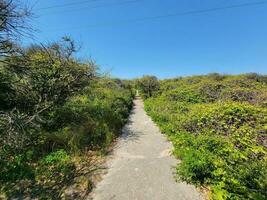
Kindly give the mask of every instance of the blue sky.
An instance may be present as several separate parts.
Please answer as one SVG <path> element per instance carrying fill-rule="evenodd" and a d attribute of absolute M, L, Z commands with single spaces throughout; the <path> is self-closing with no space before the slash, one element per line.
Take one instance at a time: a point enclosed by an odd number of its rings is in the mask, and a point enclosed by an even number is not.
<path fill-rule="evenodd" d="M 260 2 L 256 0 L 129 0 L 94 0 L 82 3 L 82 0 L 27 0 L 28 4 L 35 5 L 33 10 L 36 16 L 31 23 L 37 30 L 34 40 L 27 38 L 24 43 L 57 41 L 61 36 L 68 35 L 75 39 L 82 47 L 78 55 L 82 59 L 90 58 L 96 61 L 103 72 L 108 72 L 113 76 L 123 78 L 133 78 L 148 74 L 155 75 L 162 78 L 217 72 L 231 74 L 254 72 L 267 74 L 267 4 L 264 4 L 210 12 L 145 20 L 135 20 L 151 17 L 219 7 L 222 7 L 245 3 Z M 71 3 L 78 3 L 67 6 L 44 9 L 39 9 L 52 6 Z"/>

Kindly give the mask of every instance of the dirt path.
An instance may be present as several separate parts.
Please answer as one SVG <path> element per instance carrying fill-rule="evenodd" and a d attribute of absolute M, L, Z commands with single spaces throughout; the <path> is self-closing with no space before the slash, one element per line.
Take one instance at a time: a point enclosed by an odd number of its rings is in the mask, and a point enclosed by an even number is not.
<path fill-rule="evenodd" d="M 116 146 L 111 159 L 108 162 L 108 173 L 104 175 L 103 179 L 97 186 L 93 194 L 94 200 L 186 200 L 195 200 L 202 199 L 202 197 L 194 187 L 183 183 L 175 182 L 173 175 L 173 167 L 178 162 L 170 154 L 172 146 L 160 132 L 156 126 L 144 111 L 142 100 L 136 99 L 134 102 L 134 108 L 130 116 L 128 124 L 124 128 L 123 133 Z"/>

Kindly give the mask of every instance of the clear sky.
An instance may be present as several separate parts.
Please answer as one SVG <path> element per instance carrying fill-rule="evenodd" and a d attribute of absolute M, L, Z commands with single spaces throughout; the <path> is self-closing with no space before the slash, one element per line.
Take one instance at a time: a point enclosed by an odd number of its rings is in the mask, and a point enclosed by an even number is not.
<path fill-rule="evenodd" d="M 35 5 L 34 12 L 36 16 L 31 23 L 39 31 L 35 33 L 35 41 L 42 42 L 54 41 L 67 34 L 83 46 L 78 56 L 83 59 L 91 58 L 96 61 L 104 72 L 110 72 L 112 76 L 123 78 L 133 78 L 148 74 L 155 75 L 161 78 L 217 72 L 231 74 L 254 72 L 267 74 L 267 4 L 263 4 L 232 8 L 199 13 L 180 15 L 174 14 L 229 6 L 247 3 L 259 2 L 259 0 L 153 0 L 64 0 L 27 0 L 28 4 Z M 27 39 L 26 43 L 32 42 L 32 39 Z M 160 18 L 155 16 L 169 16 Z"/>

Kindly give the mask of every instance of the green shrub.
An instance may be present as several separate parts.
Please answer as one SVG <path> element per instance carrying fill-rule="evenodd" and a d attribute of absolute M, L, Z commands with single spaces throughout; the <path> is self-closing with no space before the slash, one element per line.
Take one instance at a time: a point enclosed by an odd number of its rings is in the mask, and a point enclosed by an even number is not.
<path fill-rule="evenodd" d="M 75 169 L 75 166 L 70 157 L 65 150 L 58 150 L 56 151 L 51 153 L 46 156 L 40 160 L 38 167 L 36 171 L 37 176 L 37 180 L 41 180 L 44 181 L 44 180 L 52 182 L 62 182 L 62 181 L 70 176 L 72 176 Z"/>
<path fill-rule="evenodd" d="M 155 76 L 143 76 L 143 77 L 137 80 L 137 87 L 139 90 L 142 96 L 142 97 L 147 98 L 154 96 L 157 94 L 160 86 L 158 80 Z"/>
<path fill-rule="evenodd" d="M 206 101 L 207 102 L 212 102 L 217 101 L 221 93 L 225 86 L 223 84 L 216 82 L 209 82 L 200 86 L 198 90 L 201 97 L 203 97 Z"/>
<path fill-rule="evenodd" d="M 178 89 L 174 90 L 170 90 L 164 94 L 168 100 L 173 101 L 183 102 L 194 103 L 199 103 L 205 101 L 200 97 L 202 96 L 198 93 L 194 91 L 190 90 L 181 89 L 177 90 Z"/>
<path fill-rule="evenodd" d="M 67 139 L 67 141 L 76 141 L 76 145 L 77 144 L 84 147 L 84 146 L 88 145 L 92 147 L 99 147 L 104 146 L 109 144 L 113 138 L 119 134 L 120 130 L 126 121 L 131 108 L 132 102 L 132 96 L 130 92 L 126 90 L 121 91 L 113 89 L 105 89 L 101 90 L 96 90 L 97 94 L 93 98 L 89 96 L 85 95 L 81 96 L 76 96 L 71 99 L 60 109 L 59 109 L 55 115 L 56 120 L 55 124 L 61 127 L 69 127 L 60 130 L 56 132 L 56 135 L 59 135 L 65 132 L 63 137 Z M 76 140 L 76 139 L 80 139 L 80 142 Z"/>
<path fill-rule="evenodd" d="M 57 199 L 63 191 L 57 185 L 62 187 L 68 185 L 73 178 L 76 171 L 72 158 L 76 155 L 83 156 L 88 150 L 92 151 L 105 150 L 120 133 L 122 127 L 126 122 L 132 106 L 133 93 L 129 83 L 121 80 L 102 77 L 96 74 L 94 62 L 82 63 L 72 56 L 74 45 L 69 39 L 65 38 L 64 43 L 50 45 L 43 47 L 38 46 L 23 50 L 23 56 L 19 54 L 8 57 L 5 63 L 0 65 L 0 95 L 1 99 L 0 114 L 0 181 L 1 185 L 0 192 L 5 194 L 9 199 L 24 195 L 28 197 L 33 193 L 38 197 L 46 193 L 47 189 L 55 191 L 49 197 Z M 33 152 L 30 158 L 29 152 Z M 40 192 L 36 191 L 39 186 Z"/>
<path fill-rule="evenodd" d="M 256 101 L 257 97 L 261 94 L 260 91 L 254 91 L 250 89 L 246 88 L 234 88 L 232 89 L 224 90 L 220 95 L 220 99 L 222 99 L 224 101 L 230 100 L 238 102 L 245 102 L 256 103 Z"/>
<path fill-rule="evenodd" d="M 191 111 L 188 115 L 184 117 L 181 123 L 181 127 L 185 130 L 195 134 L 199 134 L 201 133 L 205 134 L 212 133 L 222 135 L 231 135 L 244 125 L 249 126 L 255 132 L 259 132 L 263 130 L 263 126 L 266 121 L 265 117 L 267 112 L 265 109 L 247 104 L 235 103 L 227 103 L 203 104 L 199 105 L 191 106 Z M 251 136 L 255 138 L 255 135 Z"/>
<path fill-rule="evenodd" d="M 177 174 L 178 178 L 194 184 L 207 186 L 210 190 L 210 199 L 266 199 L 267 175 L 267 151 L 266 147 L 267 119 L 267 111 L 265 107 L 266 85 L 264 77 L 256 75 L 222 76 L 215 74 L 216 75 L 201 76 L 161 81 L 161 87 L 160 96 L 150 98 L 145 101 L 145 108 L 148 113 L 159 126 L 162 132 L 166 133 L 175 146 L 174 154 L 183 161 L 177 167 Z"/>

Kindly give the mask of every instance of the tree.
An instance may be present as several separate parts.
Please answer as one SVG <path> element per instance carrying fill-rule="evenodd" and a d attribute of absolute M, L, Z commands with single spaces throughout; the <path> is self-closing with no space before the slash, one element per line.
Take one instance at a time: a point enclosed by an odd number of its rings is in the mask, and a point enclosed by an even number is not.
<path fill-rule="evenodd" d="M 71 96 L 82 91 L 85 87 L 89 86 L 95 75 L 95 64 L 92 62 L 86 63 L 82 63 L 75 59 L 73 54 L 76 50 L 74 42 L 69 38 L 64 37 L 63 41 L 46 46 L 42 45 L 36 45 L 23 50 L 21 54 L 13 54 L 6 58 L 6 62 L 0 67 L 0 80 L 3 79 L 4 85 L 0 85 L 0 96 L 4 96 L 3 103 L 0 107 L 0 124 L 3 129 L 0 128 L 0 136 L 1 134 L 0 144 L 10 145 L 23 147 L 22 143 L 27 142 L 27 132 L 29 129 L 31 133 L 36 130 L 49 124 L 50 118 L 49 113 L 62 104 Z M 7 95 L 7 90 L 10 95 Z M 4 77 L 10 77 L 7 79 Z"/>
<path fill-rule="evenodd" d="M 159 82 L 157 78 L 158 77 L 152 76 L 143 76 L 142 78 L 137 81 L 137 86 L 144 98 L 148 98 L 154 96 L 152 95 L 156 94 L 160 87 Z"/>
<path fill-rule="evenodd" d="M 13 0 L 0 0 L 0 58 L 4 56 L 6 56 L 14 50 L 15 45 L 14 41 L 18 41 L 16 40 L 22 35 L 27 33 L 27 30 L 29 30 L 29 26 L 27 26 L 27 20 L 31 15 L 30 9 L 25 6 L 19 4 L 18 2 L 14 3 Z"/>

